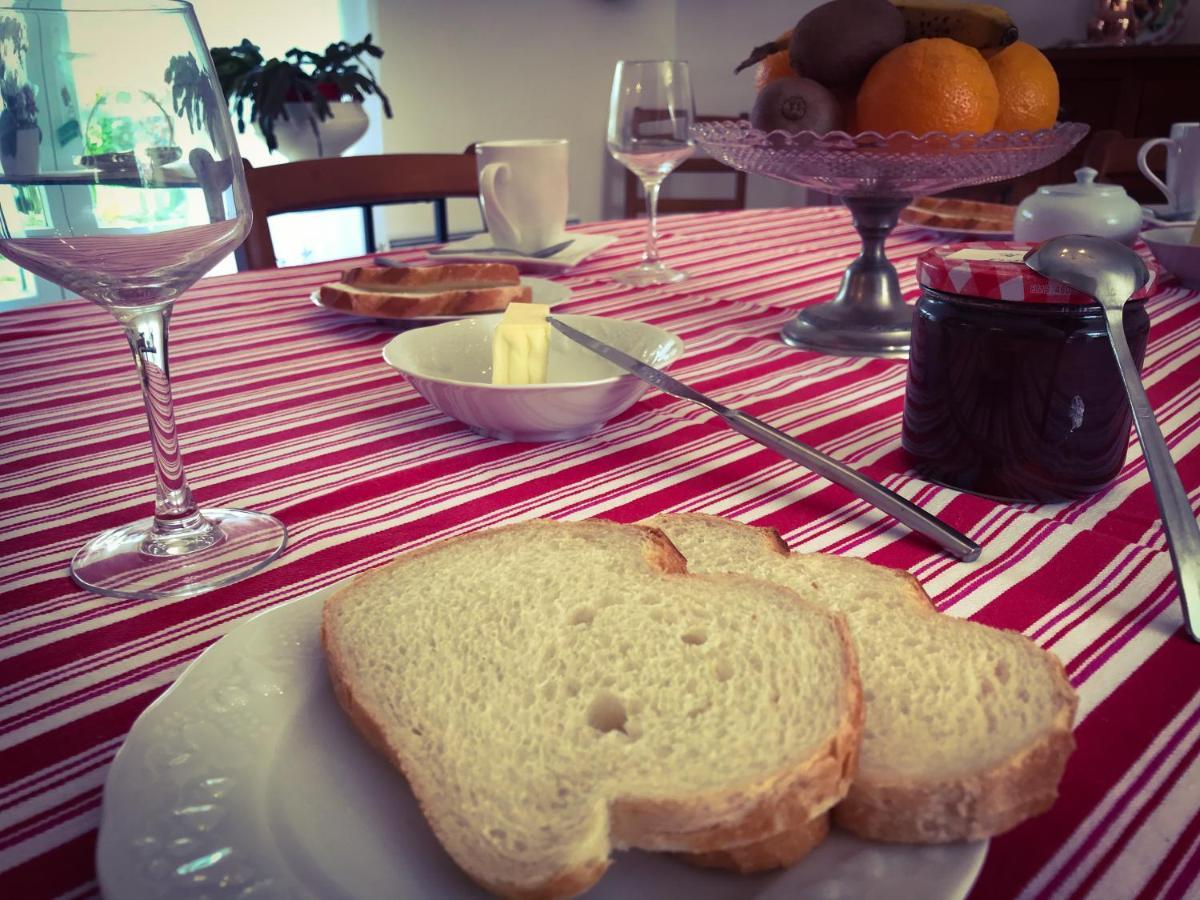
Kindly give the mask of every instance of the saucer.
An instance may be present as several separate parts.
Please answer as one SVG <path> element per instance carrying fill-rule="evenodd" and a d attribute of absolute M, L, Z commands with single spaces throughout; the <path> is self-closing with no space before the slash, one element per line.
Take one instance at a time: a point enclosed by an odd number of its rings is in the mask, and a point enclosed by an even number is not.
<path fill-rule="evenodd" d="M 482 233 L 466 239 L 445 244 L 437 253 L 429 254 L 430 258 L 440 261 L 507 262 L 522 268 L 537 268 L 553 270 L 565 270 L 577 265 L 589 256 L 608 246 L 618 239 L 615 235 L 607 235 L 580 233 L 569 233 L 564 237 L 572 239 L 572 243 L 554 256 L 543 258 L 527 256 L 515 251 L 493 250 L 494 245 L 490 234 Z"/>
<path fill-rule="evenodd" d="M 1144 223 L 1150 225 L 1161 228 L 1182 225 L 1194 225 L 1198 218 L 1194 215 L 1186 215 L 1172 212 L 1170 206 L 1165 204 L 1146 204 L 1142 205 Z"/>

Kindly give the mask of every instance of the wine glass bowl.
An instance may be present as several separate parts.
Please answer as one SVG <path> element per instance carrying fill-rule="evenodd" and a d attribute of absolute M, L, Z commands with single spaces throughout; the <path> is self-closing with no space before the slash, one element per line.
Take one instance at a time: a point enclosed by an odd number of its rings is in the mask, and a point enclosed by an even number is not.
<path fill-rule="evenodd" d="M 169 375 L 167 329 L 175 299 L 246 238 L 251 220 L 249 200 L 228 112 L 191 6 L 176 0 L 139 0 L 135 3 L 75 0 L 67 8 L 30 6 L 0 1 L 0 49 L 8 77 L 23 80 L 43 103 L 37 114 L 37 157 L 0 175 L 0 255 L 110 312 L 125 331 L 141 383 L 154 465 L 156 496 L 152 517 L 102 533 L 72 558 L 71 575 L 82 587 L 105 595 L 134 598 L 184 597 L 244 578 L 276 558 L 286 542 L 286 528 L 273 516 L 241 509 L 199 509 L 183 468 Z"/>
<path fill-rule="evenodd" d="M 862 253 L 845 271 L 839 291 L 832 301 L 807 307 L 783 328 L 783 340 L 791 346 L 839 355 L 902 356 L 907 354 L 911 313 L 900 292 L 898 276 L 884 253 L 884 244 L 902 209 L 917 195 L 932 194 L 964 186 L 1004 180 L 1042 168 L 1065 155 L 1089 130 L 1085 124 L 1065 122 L 1041 131 L 914 135 L 910 133 L 877 134 L 761 132 L 742 120 L 694 124 L 691 135 L 709 155 L 736 169 L 832 194 L 844 200 L 862 240 Z"/>
<path fill-rule="evenodd" d="M 686 61 L 619 61 L 615 69 L 610 103 L 606 145 L 611 155 L 641 180 L 646 196 L 648 219 L 646 244 L 642 261 L 637 267 L 613 276 L 619 282 L 636 285 L 672 283 L 686 279 L 686 273 L 670 269 L 659 258 L 657 247 L 657 198 L 662 181 L 681 163 L 694 153 L 695 145 L 690 133 L 694 113 L 689 71 Z"/>

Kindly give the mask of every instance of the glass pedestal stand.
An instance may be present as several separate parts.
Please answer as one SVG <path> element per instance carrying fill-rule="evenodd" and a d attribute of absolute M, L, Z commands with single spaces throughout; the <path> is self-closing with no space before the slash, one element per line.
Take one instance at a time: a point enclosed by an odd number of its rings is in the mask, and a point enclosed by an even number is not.
<path fill-rule="evenodd" d="M 788 345 L 836 355 L 899 357 L 907 354 L 912 311 L 901 295 L 897 273 L 885 254 L 885 243 L 901 212 L 916 195 L 934 194 L 959 187 L 1008 179 L 1042 168 L 1065 155 L 1088 132 L 1088 125 L 1064 122 L 1038 132 L 997 132 L 951 136 L 934 134 L 918 137 L 904 132 L 887 136 L 869 132 L 853 136 L 839 132 L 824 135 L 757 131 L 742 120 L 693 125 L 692 135 L 708 154 L 735 169 L 818 190 L 844 199 L 863 244 L 860 255 L 845 271 L 840 289 L 832 301 L 807 307 L 783 328 L 782 337 Z"/>

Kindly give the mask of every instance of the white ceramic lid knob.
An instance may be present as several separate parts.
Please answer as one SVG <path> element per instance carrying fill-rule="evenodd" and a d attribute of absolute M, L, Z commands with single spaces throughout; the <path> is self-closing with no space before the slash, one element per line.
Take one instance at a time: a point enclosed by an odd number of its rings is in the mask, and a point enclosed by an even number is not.
<path fill-rule="evenodd" d="M 1099 173 L 1096 169 L 1089 167 L 1081 167 L 1074 172 L 1077 184 L 1084 185 L 1092 185 Z"/>

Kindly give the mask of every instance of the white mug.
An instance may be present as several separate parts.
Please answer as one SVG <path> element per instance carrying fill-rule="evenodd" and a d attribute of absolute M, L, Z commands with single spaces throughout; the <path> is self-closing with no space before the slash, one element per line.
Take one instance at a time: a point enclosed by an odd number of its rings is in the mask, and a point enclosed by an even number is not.
<path fill-rule="evenodd" d="M 476 145 L 479 184 L 485 222 L 494 246 L 529 254 L 563 240 L 568 209 L 568 141 L 564 139 L 485 141 Z"/>
<path fill-rule="evenodd" d="M 1143 144 L 1139 150 L 1137 160 L 1140 171 L 1165 194 L 1171 213 L 1186 216 L 1194 215 L 1200 207 L 1200 122 L 1174 123 L 1170 130 L 1170 137 L 1153 139 Z M 1147 164 L 1147 154 L 1155 146 L 1162 144 L 1167 148 L 1166 184 L 1152 172 Z"/>

